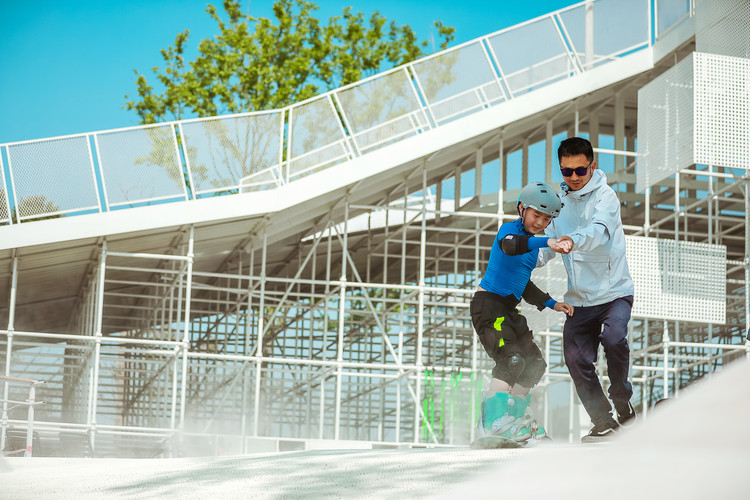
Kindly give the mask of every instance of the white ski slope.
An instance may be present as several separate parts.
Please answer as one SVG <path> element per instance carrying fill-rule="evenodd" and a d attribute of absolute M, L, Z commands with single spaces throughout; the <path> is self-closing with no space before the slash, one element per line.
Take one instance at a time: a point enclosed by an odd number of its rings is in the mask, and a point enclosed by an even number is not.
<path fill-rule="evenodd" d="M 14 458 L 0 462 L 0 499 L 71 498 L 165 498 L 198 499 L 267 498 L 271 499 L 350 498 L 406 499 L 411 498 L 576 499 L 750 499 L 750 429 L 745 425 L 750 408 L 750 360 L 741 360 L 688 389 L 676 399 L 659 406 L 648 419 L 627 430 L 616 441 L 603 445 L 551 445 L 519 450 L 473 450 L 464 448 L 376 450 L 324 450 L 262 454 L 222 458 L 124 459 Z"/>

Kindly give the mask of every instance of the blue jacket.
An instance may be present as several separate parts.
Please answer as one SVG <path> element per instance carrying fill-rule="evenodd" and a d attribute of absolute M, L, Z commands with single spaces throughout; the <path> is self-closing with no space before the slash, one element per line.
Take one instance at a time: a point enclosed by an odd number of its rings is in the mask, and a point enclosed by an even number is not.
<path fill-rule="evenodd" d="M 550 308 L 554 307 L 555 301 L 548 295 L 537 288 L 530 280 L 531 274 L 537 263 L 539 251 L 539 247 L 546 244 L 548 238 L 529 238 L 528 247 L 525 252 L 517 255 L 509 255 L 502 250 L 502 242 L 508 235 L 517 235 L 525 237 L 532 236 L 526 232 L 520 219 L 510 222 L 504 223 L 500 228 L 492 244 L 487 269 L 479 286 L 485 290 L 503 297 L 513 294 L 519 301 L 522 297 L 528 302 L 535 305 L 542 310 L 545 305 Z"/>

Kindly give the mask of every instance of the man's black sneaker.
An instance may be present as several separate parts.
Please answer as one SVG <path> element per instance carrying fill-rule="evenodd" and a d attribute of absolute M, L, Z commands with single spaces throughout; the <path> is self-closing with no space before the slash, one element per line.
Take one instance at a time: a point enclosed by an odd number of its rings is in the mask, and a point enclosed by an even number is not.
<path fill-rule="evenodd" d="M 609 423 L 600 425 L 600 426 L 595 425 L 588 434 L 581 438 L 581 443 L 592 443 L 608 441 L 614 437 L 619 433 L 620 427 L 618 423 L 613 420 Z"/>
<path fill-rule="evenodd" d="M 615 405 L 616 409 L 617 417 L 619 424 L 623 426 L 629 426 L 635 423 L 636 419 L 636 414 L 635 410 L 629 400 L 626 407 L 618 407 L 618 405 Z"/>

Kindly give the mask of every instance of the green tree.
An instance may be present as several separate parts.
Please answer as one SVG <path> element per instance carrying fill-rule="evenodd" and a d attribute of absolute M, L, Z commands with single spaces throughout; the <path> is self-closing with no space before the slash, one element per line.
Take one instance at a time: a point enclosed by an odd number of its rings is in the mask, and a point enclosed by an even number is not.
<path fill-rule="evenodd" d="M 346 7 L 340 16 L 331 17 L 325 24 L 313 16 L 319 6 L 308 0 L 278 0 L 273 7 L 275 20 L 243 14 L 238 0 L 224 0 L 223 7 L 227 20 L 222 19 L 215 7 L 209 4 L 206 11 L 217 23 L 219 32 L 214 38 L 202 40 L 198 47 L 198 57 L 186 64 L 185 53 L 189 39 L 189 29 L 177 35 L 174 45 L 160 51 L 165 64 L 163 68 L 152 68 L 163 91 L 155 91 L 144 75 L 135 70 L 137 98 L 126 102 L 126 109 L 135 111 L 143 124 L 182 118 L 187 114 L 198 117 L 213 116 L 218 114 L 277 109 L 392 67 L 406 63 L 423 56 L 430 42 L 419 40 L 410 26 L 387 21 L 377 10 L 369 16 Z M 440 50 L 453 40 L 454 29 L 435 21 Z"/>

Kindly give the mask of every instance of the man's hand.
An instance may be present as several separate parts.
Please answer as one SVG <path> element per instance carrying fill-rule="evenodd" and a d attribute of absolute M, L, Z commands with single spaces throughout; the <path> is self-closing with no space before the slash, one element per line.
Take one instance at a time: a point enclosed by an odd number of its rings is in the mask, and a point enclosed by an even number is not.
<path fill-rule="evenodd" d="M 573 240 L 568 236 L 563 236 L 559 238 L 550 238 L 548 241 L 548 246 L 555 252 L 563 254 L 567 254 L 571 252 L 573 248 Z"/>
<path fill-rule="evenodd" d="M 572 316 L 574 312 L 574 307 L 569 304 L 565 302 L 557 302 L 554 307 L 554 310 L 559 312 L 563 312 L 569 316 Z"/>

